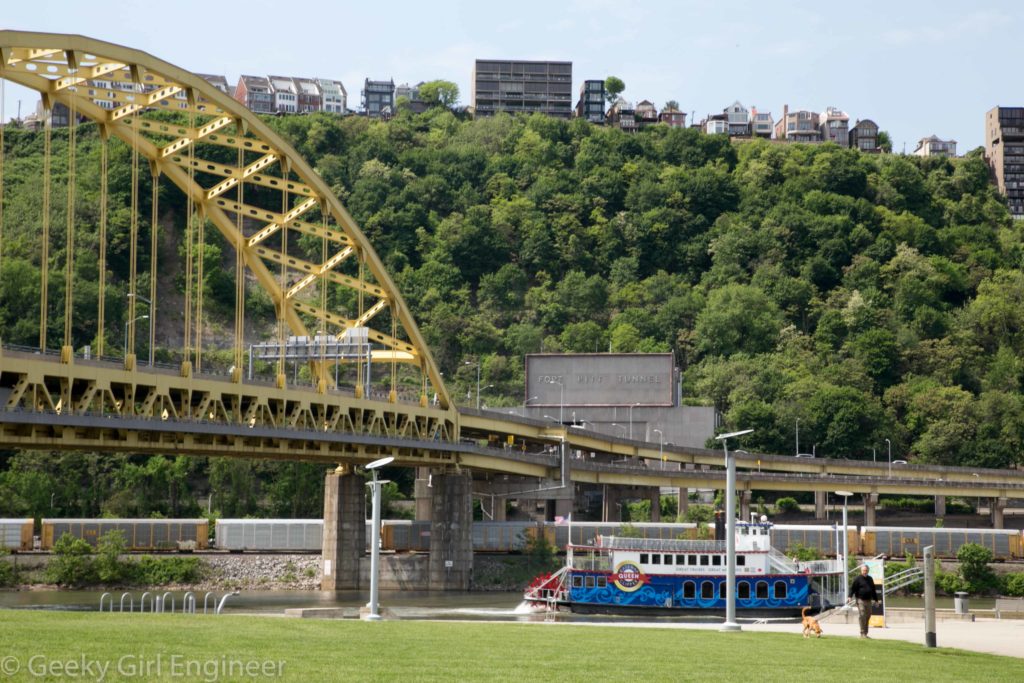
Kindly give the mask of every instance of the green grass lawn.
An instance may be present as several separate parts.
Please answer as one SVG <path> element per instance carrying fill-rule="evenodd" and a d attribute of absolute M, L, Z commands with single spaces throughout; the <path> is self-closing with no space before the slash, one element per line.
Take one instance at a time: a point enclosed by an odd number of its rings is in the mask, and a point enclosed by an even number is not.
<path fill-rule="evenodd" d="M 103 681 L 156 679 L 158 655 L 162 677 L 178 680 L 274 680 L 278 677 L 233 675 L 219 664 L 225 660 L 268 662 L 272 674 L 283 661 L 283 681 L 441 680 L 592 681 L 786 681 L 802 683 L 825 681 L 1024 681 L 1024 660 L 945 649 L 929 650 L 915 643 L 844 638 L 802 639 L 795 624 L 792 634 L 742 632 L 730 634 L 702 630 L 606 627 L 559 624 L 461 623 L 409 621 L 360 622 L 355 620 L 319 621 L 269 617 L 96 614 L 0 610 L 0 683 L 6 680 L 98 680 L 98 668 L 87 676 L 52 670 L 47 678 L 28 672 L 31 657 L 35 672 L 45 663 L 95 661 L 110 662 Z M 173 675 L 172 662 L 175 655 L 215 669 L 194 669 L 191 676 Z M 148 674 L 130 675 L 140 662 L 151 662 Z M 12 660 L 21 667 L 16 676 L 8 677 Z"/>

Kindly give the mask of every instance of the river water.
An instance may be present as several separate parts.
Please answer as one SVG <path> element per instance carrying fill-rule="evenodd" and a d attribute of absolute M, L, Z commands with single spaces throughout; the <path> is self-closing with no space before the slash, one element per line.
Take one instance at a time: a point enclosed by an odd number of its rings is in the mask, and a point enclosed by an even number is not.
<path fill-rule="evenodd" d="M 522 593 L 381 591 L 379 604 L 391 617 L 403 619 L 438 619 L 504 621 L 528 621 L 545 620 L 545 616 L 522 606 Z M 336 592 L 270 590 L 266 591 L 244 591 L 227 599 L 223 613 L 247 613 L 280 614 L 288 608 L 344 608 L 345 616 L 355 618 L 368 599 L 367 591 L 340 591 Z M 0 609 L 32 609 L 66 611 L 97 611 L 103 591 L 34 590 L 30 591 L 0 591 Z M 610 623 L 639 621 L 638 617 L 595 616 L 558 613 L 558 621 L 581 621 Z M 721 616 L 703 617 L 688 615 L 684 617 L 651 617 L 660 623 L 720 622 Z M 915 597 L 889 597 L 887 606 L 923 608 L 923 599 Z M 124 600 L 125 609 L 139 611 L 143 591 L 134 590 Z M 968 605 L 973 609 L 993 609 L 993 599 L 972 599 Z M 175 611 L 181 612 L 185 592 L 171 591 Z M 214 592 L 206 600 L 211 613 L 225 592 Z M 952 598 L 936 598 L 936 608 L 953 609 Z M 111 591 L 114 612 L 120 610 L 122 591 Z M 163 595 L 164 591 L 153 591 L 146 598 L 147 611 L 152 610 L 154 595 Z M 205 593 L 197 593 L 196 612 L 203 612 Z M 104 610 L 110 609 L 111 598 L 105 601 Z M 170 611 L 171 600 L 166 600 L 166 611 Z"/>

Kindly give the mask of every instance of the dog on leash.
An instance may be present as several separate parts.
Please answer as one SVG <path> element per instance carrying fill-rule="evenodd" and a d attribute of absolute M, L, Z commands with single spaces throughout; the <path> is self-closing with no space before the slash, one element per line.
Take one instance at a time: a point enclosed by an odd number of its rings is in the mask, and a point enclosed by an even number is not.
<path fill-rule="evenodd" d="M 802 614 L 802 619 L 803 637 L 808 638 L 812 632 L 819 638 L 822 637 L 822 629 L 817 619 L 807 614 L 810 607 L 803 607 Z"/>

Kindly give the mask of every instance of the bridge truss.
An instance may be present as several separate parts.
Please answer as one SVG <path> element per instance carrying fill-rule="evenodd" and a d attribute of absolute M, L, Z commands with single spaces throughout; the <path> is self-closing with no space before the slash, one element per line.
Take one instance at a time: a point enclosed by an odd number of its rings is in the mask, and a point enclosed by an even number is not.
<path fill-rule="evenodd" d="M 183 421 L 443 441 L 458 440 L 458 418 L 433 359 L 402 296 L 372 246 L 330 188 L 299 154 L 263 121 L 205 79 L 136 50 L 79 36 L 0 31 L 0 79 L 36 90 L 42 99 L 44 154 L 37 262 L 40 269 L 39 344 L 32 349 L 0 349 L 0 408 L 10 413 Z M 76 241 L 84 212 L 75 197 L 81 138 L 88 134 L 99 147 L 100 206 L 87 209 L 98 225 L 98 297 L 82 309 Z M 234 253 L 235 316 L 230 368 L 224 349 L 214 349 L 204 302 L 208 287 L 203 273 L 227 264 L 207 260 L 211 228 Z M 246 300 L 254 289 L 262 290 L 274 307 L 275 319 L 264 326 L 274 330 L 282 351 L 262 381 L 245 381 L 246 356 Z M 321 353 L 302 368 L 303 383 L 289 377 L 283 350 L 291 338 L 342 342 L 353 333 L 368 342 L 369 357 L 352 359 Z M 2 444 L 25 446 L 49 439 L 86 448 L 102 447 L 95 430 L 63 430 L 44 423 L 4 421 Z M 129 242 L 130 275 L 126 284 L 126 311 L 114 321 L 105 314 L 110 297 L 107 252 L 114 237 Z M 110 177 L 130 175 L 130 216 L 115 237 L 112 212 L 126 208 L 108 206 Z M 377 394 L 364 382 L 368 373 L 352 370 L 349 385 L 337 381 L 339 364 L 376 367 Z M 3 214 L 3 136 L 0 131 L 0 261 L 11 252 Z M 170 364 L 159 367 L 152 361 L 158 325 L 173 347 Z M 158 201 L 172 191 L 184 194 L 184 216 L 161 215 Z M 137 325 L 147 320 L 150 356 L 147 368 L 135 356 Z M 90 345 L 71 333 L 83 318 L 95 321 Z M 51 151 L 55 138 L 67 155 L 67 168 L 52 170 Z M 177 222 L 178 243 L 165 243 L 168 221 Z M 53 328 L 63 301 L 64 338 Z M 176 279 L 184 282 L 184 296 L 165 286 Z M 62 115 L 68 124 L 56 132 L 52 122 Z M 52 204 L 55 193 L 66 199 L 64 208 Z M 116 352 L 123 317 L 123 348 Z M 54 193 L 55 176 L 67 184 Z M 62 269 L 63 291 L 55 287 Z M 170 320 L 179 330 L 169 335 Z"/>

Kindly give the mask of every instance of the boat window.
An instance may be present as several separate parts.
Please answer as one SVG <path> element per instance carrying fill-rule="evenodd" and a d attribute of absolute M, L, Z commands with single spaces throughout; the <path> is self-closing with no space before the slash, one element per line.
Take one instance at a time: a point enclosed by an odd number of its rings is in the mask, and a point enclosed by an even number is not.
<path fill-rule="evenodd" d="M 718 591 L 720 599 L 725 600 L 726 598 L 726 584 L 723 580 L 723 582 L 719 584 L 719 588 Z"/>
<path fill-rule="evenodd" d="M 722 556 L 720 555 L 713 555 L 712 558 L 712 564 L 715 566 L 721 566 L 722 564 Z"/>
<path fill-rule="evenodd" d="M 774 584 L 774 599 L 785 599 L 787 596 L 787 584 L 783 581 L 776 581 Z"/>
<path fill-rule="evenodd" d="M 607 586 L 607 581 L 605 576 L 598 576 L 597 579 L 597 587 L 600 588 L 606 588 Z"/>
<path fill-rule="evenodd" d="M 691 600 L 695 598 L 696 592 L 696 587 L 694 581 L 686 581 L 683 586 L 683 598 Z"/>
<path fill-rule="evenodd" d="M 714 599 L 714 586 L 712 582 L 708 581 L 704 581 L 701 585 L 701 599 Z"/>
<path fill-rule="evenodd" d="M 595 585 L 595 577 L 592 575 L 587 575 L 586 577 L 585 584 L 587 588 L 593 588 Z"/>
<path fill-rule="evenodd" d="M 745 559 L 746 561 L 746 556 L 744 555 L 737 555 L 736 560 L 736 565 L 739 566 L 745 566 L 746 564 Z"/>
<path fill-rule="evenodd" d="M 768 599 L 768 583 L 765 581 L 759 581 L 756 585 L 756 595 L 757 599 Z"/>
<path fill-rule="evenodd" d="M 656 565 L 661 564 L 661 555 L 657 553 L 655 553 L 651 555 L 651 564 L 652 564 Z"/>
<path fill-rule="evenodd" d="M 696 556 L 694 555 L 688 555 L 686 556 L 687 560 L 686 561 L 687 565 L 691 566 L 695 566 L 697 563 Z"/>
<path fill-rule="evenodd" d="M 742 581 L 738 583 L 737 592 L 737 598 L 741 600 L 748 600 L 750 597 L 750 583 L 746 581 Z"/>
<path fill-rule="evenodd" d="M 575 588 L 581 588 L 583 585 L 583 577 L 579 575 L 574 575 L 572 578 L 572 586 Z"/>
<path fill-rule="evenodd" d="M 647 553 L 641 553 L 640 556 L 640 563 L 642 564 L 646 564 L 649 562 L 648 555 Z"/>
<path fill-rule="evenodd" d="M 673 565 L 674 563 L 674 556 L 669 554 L 664 555 L 664 564 L 667 565 Z"/>
<path fill-rule="evenodd" d="M 701 566 L 705 566 L 709 565 L 709 556 L 707 555 L 700 555 L 700 564 Z"/>

